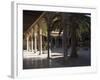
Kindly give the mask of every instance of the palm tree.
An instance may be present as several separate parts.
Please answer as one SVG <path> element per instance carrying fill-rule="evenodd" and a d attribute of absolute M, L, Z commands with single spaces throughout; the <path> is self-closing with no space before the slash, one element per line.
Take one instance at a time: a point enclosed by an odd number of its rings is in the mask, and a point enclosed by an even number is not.
<path fill-rule="evenodd" d="M 78 24 L 76 23 L 77 19 L 77 17 L 73 15 L 71 15 L 70 20 L 71 18 L 70 22 L 71 20 L 71 26 L 70 24 L 71 32 L 71 57 L 77 57 L 78 56 L 77 53 L 77 32 Z"/>
<path fill-rule="evenodd" d="M 75 14 L 71 14 L 71 19 L 70 17 L 71 21 L 70 19 L 71 23 L 71 57 L 78 57 L 77 52 L 78 38 L 79 38 L 83 37 L 81 35 L 82 32 L 86 32 L 86 29 L 88 33 L 90 33 L 90 17 L 87 16 L 87 14 L 77 14 L 73 13 Z M 89 35 L 91 34 L 87 34 Z"/>

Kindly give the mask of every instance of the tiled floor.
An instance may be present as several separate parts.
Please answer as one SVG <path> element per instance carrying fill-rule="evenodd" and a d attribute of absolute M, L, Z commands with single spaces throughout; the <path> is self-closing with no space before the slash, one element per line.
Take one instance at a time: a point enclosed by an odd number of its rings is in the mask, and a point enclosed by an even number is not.
<path fill-rule="evenodd" d="M 47 54 L 44 54 L 40 56 L 36 56 L 36 54 L 34 58 L 34 56 L 32 57 L 24 58 L 23 61 L 23 69 L 29 69 L 44 68 L 51 68 L 64 67 L 68 67 L 83 66 L 90 66 L 91 65 L 90 54 L 90 49 L 86 49 L 80 48 L 82 49 L 78 50 L 79 57 L 77 58 L 69 58 L 66 62 L 63 57 L 63 53 L 58 53 L 54 52 L 56 53 L 53 52 L 50 59 L 47 59 Z"/>

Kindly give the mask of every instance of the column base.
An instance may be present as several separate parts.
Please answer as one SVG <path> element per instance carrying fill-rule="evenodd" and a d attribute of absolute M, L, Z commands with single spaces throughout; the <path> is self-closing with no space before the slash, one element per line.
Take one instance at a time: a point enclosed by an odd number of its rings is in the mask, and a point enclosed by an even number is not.
<path fill-rule="evenodd" d="M 40 51 L 39 54 L 40 56 L 42 53 L 42 51 Z"/>

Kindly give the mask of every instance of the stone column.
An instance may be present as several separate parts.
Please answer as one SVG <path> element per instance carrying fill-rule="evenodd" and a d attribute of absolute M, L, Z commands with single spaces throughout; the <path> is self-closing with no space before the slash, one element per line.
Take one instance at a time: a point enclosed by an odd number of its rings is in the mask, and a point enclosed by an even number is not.
<path fill-rule="evenodd" d="M 31 49 L 33 53 L 33 30 L 32 28 L 32 32 L 31 41 Z"/>
<path fill-rule="evenodd" d="M 34 40 L 35 38 L 34 42 L 35 48 L 34 46 L 35 50 L 36 53 L 37 49 L 37 33 L 35 31 L 34 36 Z"/>
<path fill-rule="evenodd" d="M 40 27 L 40 54 L 42 54 L 42 29 Z"/>
<path fill-rule="evenodd" d="M 27 35 L 27 53 L 29 49 L 29 37 Z"/>
<path fill-rule="evenodd" d="M 32 51 L 33 53 L 33 38 L 32 36 L 31 45 Z"/>
<path fill-rule="evenodd" d="M 57 48 L 57 39 L 56 41 L 57 38 L 55 36 L 55 48 Z"/>

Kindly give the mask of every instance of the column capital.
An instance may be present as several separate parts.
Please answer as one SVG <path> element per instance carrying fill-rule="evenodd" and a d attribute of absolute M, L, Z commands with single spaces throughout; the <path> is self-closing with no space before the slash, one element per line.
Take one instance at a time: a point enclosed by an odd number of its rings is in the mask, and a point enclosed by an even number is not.
<path fill-rule="evenodd" d="M 40 27 L 40 35 L 42 35 L 42 29 Z"/>
<path fill-rule="evenodd" d="M 37 33 L 35 31 L 34 36 L 37 36 Z"/>

